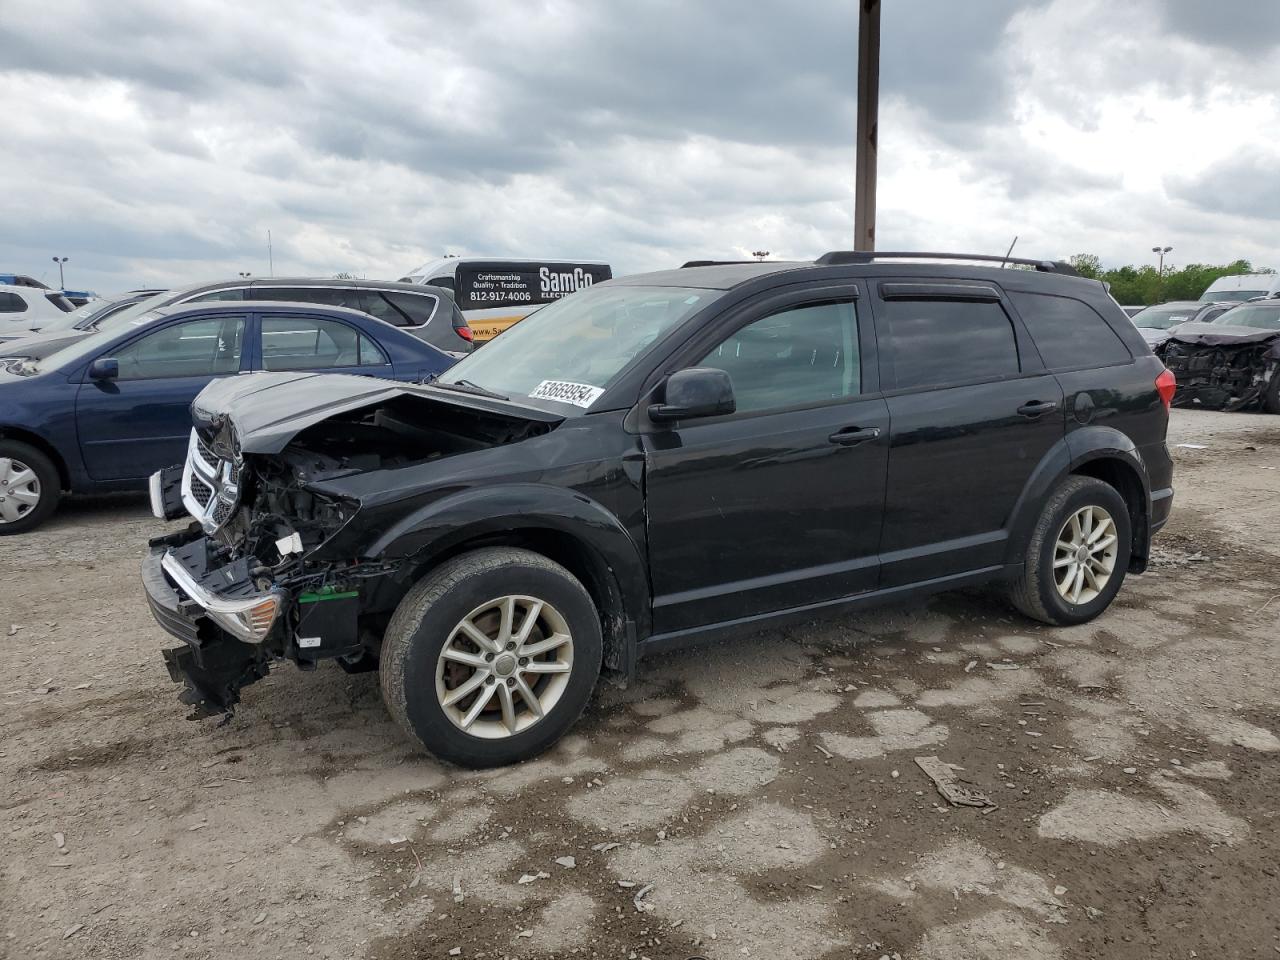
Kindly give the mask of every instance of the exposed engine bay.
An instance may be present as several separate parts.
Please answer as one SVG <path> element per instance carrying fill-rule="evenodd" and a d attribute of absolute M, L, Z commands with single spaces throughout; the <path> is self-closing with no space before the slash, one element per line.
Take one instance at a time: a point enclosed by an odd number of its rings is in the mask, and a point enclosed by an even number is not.
<path fill-rule="evenodd" d="M 1236 411 L 1262 408 L 1274 413 L 1280 382 L 1280 334 L 1271 337 L 1231 338 L 1186 333 L 1174 336 L 1157 350 L 1157 354 L 1177 379 L 1177 387 L 1173 402 L 1174 407 L 1198 405 L 1215 410 Z"/>
<path fill-rule="evenodd" d="M 335 658 L 350 672 L 375 668 L 382 634 L 393 608 L 410 584 L 402 572 L 412 559 L 386 561 L 361 549 L 372 537 L 348 526 L 359 522 L 364 492 L 393 490 L 404 473 L 458 455 L 516 442 L 552 430 L 557 418 L 517 416 L 443 401 L 406 389 L 378 387 L 380 400 L 337 411 L 327 404 L 329 416 L 298 415 L 296 433 L 286 435 L 279 420 L 270 421 L 269 437 L 246 428 L 234 402 L 217 409 L 205 394 L 199 400 L 186 463 L 160 472 L 152 480 L 153 511 L 168 520 L 188 514 L 196 520 L 185 532 L 153 541 L 143 575 L 156 619 L 185 644 L 164 653 L 173 680 L 186 684 L 182 699 L 196 708 L 192 718 L 233 711 L 240 688 L 266 675 L 271 661 L 287 659 L 308 670 L 323 658 Z M 415 472 L 410 486 L 422 487 Z"/>

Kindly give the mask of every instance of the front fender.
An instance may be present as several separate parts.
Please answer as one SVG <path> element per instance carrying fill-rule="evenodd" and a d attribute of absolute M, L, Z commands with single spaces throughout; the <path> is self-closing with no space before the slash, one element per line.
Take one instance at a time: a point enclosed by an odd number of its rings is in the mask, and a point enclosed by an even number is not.
<path fill-rule="evenodd" d="M 1025 560 L 1025 548 L 1045 501 L 1050 494 L 1068 475 L 1078 472 L 1092 461 L 1119 461 L 1134 475 L 1142 490 L 1141 515 L 1135 519 L 1134 528 L 1135 542 L 1147 536 L 1147 520 L 1151 511 L 1151 493 L 1146 466 L 1139 449 L 1127 435 L 1111 427 L 1094 425 L 1081 427 L 1068 433 L 1051 448 L 1030 476 L 1015 506 L 1010 518 L 1007 563 L 1020 564 Z"/>
<path fill-rule="evenodd" d="M 400 518 L 363 551 L 367 556 L 388 562 L 440 555 L 463 543 L 492 534 L 523 530 L 552 531 L 570 536 L 595 551 L 613 576 L 625 606 L 625 614 L 643 629 L 648 619 L 648 580 L 641 550 L 616 516 L 601 504 L 574 490 L 529 483 L 470 488 L 430 502 Z"/>

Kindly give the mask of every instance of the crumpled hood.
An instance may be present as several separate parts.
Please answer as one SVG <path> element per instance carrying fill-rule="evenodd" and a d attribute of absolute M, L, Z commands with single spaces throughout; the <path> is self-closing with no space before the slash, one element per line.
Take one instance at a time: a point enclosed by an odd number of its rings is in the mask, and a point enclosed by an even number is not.
<path fill-rule="evenodd" d="M 454 408 L 480 410 L 522 420 L 557 424 L 564 418 L 539 409 L 420 385 L 354 375 L 336 374 L 258 372 L 214 380 L 191 403 L 195 426 L 219 432 L 230 422 L 242 453 L 277 454 L 301 431 L 334 416 L 386 402 L 401 396 L 419 397 L 437 413 Z"/>
<path fill-rule="evenodd" d="M 1220 346 L 1243 345 L 1253 343 L 1263 343 L 1280 337 L 1280 330 L 1212 323 L 1185 323 L 1171 330 L 1171 339 L 1182 343 L 1206 346 Z"/>

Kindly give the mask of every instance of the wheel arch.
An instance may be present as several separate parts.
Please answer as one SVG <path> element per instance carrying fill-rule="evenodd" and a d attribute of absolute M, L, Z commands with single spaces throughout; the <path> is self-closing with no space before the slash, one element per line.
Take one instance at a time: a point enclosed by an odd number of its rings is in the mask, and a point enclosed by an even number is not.
<path fill-rule="evenodd" d="M 1149 561 L 1151 497 L 1146 467 L 1139 450 L 1128 436 L 1112 427 L 1090 426 L 1070 432 L 1046 454 L 1028 481 L 1014 509 L 1011 520 L 1008 559 L 1009 564 L 1021 564 L 1025 559 L 1025 546 L 1046 498 L 1067 476 L 1076 475 L 1093 477 L 1115 488 L 1125 501 L 1130 516 L 1132 533 L 1130 572 L 1143 573 Z"/>
<path fill-rule="evenodd" d="M 639 547 L 616 517 L 600 504 L 572 490 L 525 485 L 465 491 L 438 501 L 412 515 L 368 550 L 369 554 L 391 562 L 403 562 L 402 582 L 414 583 L 440 563 L 471 550 L 491 546 L 524 547 L 545 556 L 569 570 L 590 593 L 600 614 L 606 668 L 629 677 L 634 666 L 638 638 L 649 631 L 649 581 Z"/>
<path fill-rule="evenodd" d="M 56 446 L 40 435 L 22 428 L 0 425 L 0 439 L 9 439 L 29 445 L 47 456 L 57 469 L 62 493 L 71 490 L 71 477 L 68 463 Z"/>

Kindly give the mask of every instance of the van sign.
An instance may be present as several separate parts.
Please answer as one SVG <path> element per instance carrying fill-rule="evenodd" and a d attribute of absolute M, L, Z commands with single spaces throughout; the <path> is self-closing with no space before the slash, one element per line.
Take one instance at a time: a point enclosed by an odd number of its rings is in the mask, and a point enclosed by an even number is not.
<path fill-rule="evenodd" d="M 466 263 L 458 266 L 456 277 L 458 304 L 463 311 L 509 307 L 531 307 L 549 303 L 597 283 L 611 278 L 612 272 L 608 265 L 563 263 L 531 264 L 522 263 L 518 265 L 496 261 L 489 263 Z"/>

